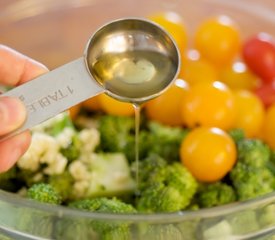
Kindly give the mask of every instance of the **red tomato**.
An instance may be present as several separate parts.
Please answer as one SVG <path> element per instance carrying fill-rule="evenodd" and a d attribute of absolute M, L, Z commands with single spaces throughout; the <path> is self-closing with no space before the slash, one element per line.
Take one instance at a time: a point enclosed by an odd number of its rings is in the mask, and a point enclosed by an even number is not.
<path fill-rule="evenodd" d="M 259 33 L 259 34 L 249 39 L 244 43 L 242 52 L 244 60 L 250 69 L 256 74 L 265 82 L 272 82 L 275 77 L 275 47 L 274 40 L 269 34 L 265 33 Z"/>
<path fill-rule="evenodd" d="M 262 132 L 262 137 L 267 144 L 274 150 L 275 150 L 275 137 L 274 139 L 275 133 L 275 127 L 274 123 L 275 121 L 275 104 L 274 104 L 267 108 L 266 114 L 264 120 Z"/>
<path fill-rule="evenodd" d="M 262 101 L 265 106 L 266 107 L 270 106 L 273 103 L 275 103 L 275 82 L 267 84 L 264 84 L 255 90 L 256 95 L 258 95 Z"/>

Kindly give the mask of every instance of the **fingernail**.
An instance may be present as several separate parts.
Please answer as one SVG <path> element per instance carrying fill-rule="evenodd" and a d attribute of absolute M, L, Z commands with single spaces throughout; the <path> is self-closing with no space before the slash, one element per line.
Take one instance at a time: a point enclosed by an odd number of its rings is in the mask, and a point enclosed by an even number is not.
<path fill-rule="evenodd" d="M 24 105 L 19 99 L 10 97 L 0 97 L 0 135 L 2 135 L 12 131 L 20 127 L 24 122 L 26 118 L 26 111 Z"/>

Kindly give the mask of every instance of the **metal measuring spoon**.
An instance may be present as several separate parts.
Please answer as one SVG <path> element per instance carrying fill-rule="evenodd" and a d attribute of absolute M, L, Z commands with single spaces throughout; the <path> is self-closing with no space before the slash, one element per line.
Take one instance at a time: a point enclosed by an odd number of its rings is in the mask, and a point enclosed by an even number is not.
<path fill-rule="evenodd" d="M 4 139 L 19 133 L 34 126 L 87 99 L 104 92 L 115 98 L 124 101 L 135 103 L 140 103 L 156 97 L 164 91 L 176 77 L 179 70 L 180 60 L 178 49 L 168 34 L 161 28 L 157 25 L 149 21 L 141 19 L 119 19 L 105 25 L 95 32 L 88 42 L 83 57 L 66 64 L 35 79 L 11 90 L 1 96 L 11 96 L 20 98 L 26 106 L 27 110 L 27 118 L 24 124 L 17 130 L 2 137 Z"/>

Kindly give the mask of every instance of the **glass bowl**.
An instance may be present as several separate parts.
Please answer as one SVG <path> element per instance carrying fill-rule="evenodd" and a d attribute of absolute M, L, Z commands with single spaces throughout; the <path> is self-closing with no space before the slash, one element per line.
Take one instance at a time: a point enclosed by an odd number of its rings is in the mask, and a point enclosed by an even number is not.
<path fill-rule="evenodd" d="M 31 0 L 7 0 L 0 3 L 0 36 L 1 42 L 45 64 L 51 69 L 81 56 L 87 41 L 94 31 L 100 26 L 111 20 L 124 17 L 144 17 L 156 12 L 166 10 L 175 11 L 182 15 L 185 20 L 189 36 L 192 36 L 194 30 L 199 22 L 209 16 L 224 14 L 232 17 L 239 24 L 243 37 L 262 31 L 275 35 L 275 9 L 269 8 L 260 4 L 261 1 L 219 0 L 91 0 L 45 0 L 41 1 Z M 124 226 L 129 227 L 130 233 L 123 239 L 141 239 L 145 240 L 164 239 L 168 240 L 189 239 L 270 239 L 275 236 L 275 192 L 256 199 L 198 211 L 184 211 L 175 213 L 142 215 L 103 214 L 84 212 L 63 207 L 37 203 L 0 190 L 0 239 L 75 239 L 79 240 L 88 239 L 102 239 L 89 225 L 102 222 L 116 230 Z M 109 239 L 118 239 L 114 230 L 114 235 Z"/>

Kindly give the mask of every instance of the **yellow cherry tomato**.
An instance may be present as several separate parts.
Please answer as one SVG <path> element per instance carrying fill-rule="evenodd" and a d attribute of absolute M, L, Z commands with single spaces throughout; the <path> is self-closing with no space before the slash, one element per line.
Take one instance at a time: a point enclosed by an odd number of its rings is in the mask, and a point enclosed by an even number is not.
<path fill-rule="evenodd" d="M 234 93 L 236 101 L 237 114 L 236 115 L 235 123 L 233 127 L 238 128 L 240 128 L 244 130 L 246 137 L 257 137 L 261 129 L 263 123 L 265 112 L 264 106 L 259 97 L 255 95 L 255 94 L 248 90 L 235 90 Z"/>
<path fill-rule="evenodd" d="M 168 90 L 158 97 L 146 103 L 144 107 L 145 108 L 145 112 L 147 116 L 149 119 L 157 121 L 161 123 L 173 126 L 182 125 L 182 120 L 180 114 L 181 104 L 183 100 L 185 92 L 186 92 L 189 87 L 189 86 L 184 80 L 178 79 L 177 79 L 174 84 L 170 86 Z"/>
<path fill-rule="evenodd" d="M 233 126 L 235 118 L 236 113 L 236 109 L 235 98 L 233 92 L 224 84 L 217 81 L 212 83 L 205 83 L 205 82 L 196 84 L 190 87 L 189 91 L 185 95 L 184 100 L 182 104 L 182 118 L 185 125 L 191 128 L 197 126 L 218 127 L 225 130 L 229 129 Z"/>
<path fill-rule="evenodd" d="M 233 60 L 239 51 L 241 42 L 238 29 L 236 25 L 232 19 L 227 16 L 222 15 L 212 18 L 208 19 L 204 21 L 199 25 L 195 34 L 195 46 L 204 57 L 215 64 L 219 66 L 227 64 Z"/>
<path fill-rule="evenodd" d="M 186 137 L 183 141 L 180 148 L 180 155 L 183 165 L 187 167 L 194 177 L 198 180 L 204 182 L 212 182 L 220 180 L 231 170 L 234 165 L 236 161 L 237 152 L 235 144 L 231 137 L 224 131 L 220 129 L 216 128 L 199 127 L 192 130 Z"/>
<path fill-rule="evenodd" d="M 99 100 L 102 110 L 106 113 L 111 115 L 122 116 L 130 116 L 134 115 L 134 108 L 132 104 L 124 102 L 119 101 L 105 94 L 100 94 L 99 96 Z"/>
<path fill-rule="evenodd" d="M 274 150 L 275 150 L 275 104 L 272 104 L 267 108 L 263 123 L 262 130 L 261 138 Z"/>
<path fill-rule="evenodd" d="M 78 104 L 74 106 L 69 109 L 69 115 L 72 120 L 74 120 L 76 118 L 80 111 L 82 104 L 81 102 L 80 104 Z"/>
<path fill-rule="evenodd" d="M 96 95 L 98 96 L 95 96 L 87 100 L 82 103 L 82 106 L 87 109 L 93 111 L 97 111 L 101 110 L 100 97 L 100 95 Z"/>
<path fill-rule="evenodd" d="M 235 89 L 244 89 L 253 90 L 257 88 L 260 84 L 260 80 L 250 71 L 244 63 L 240 62 L 236 62 L 234 63 L 228 67 L 223 68 L 220 72 L 220 76 L 219 80 L 224 83 L 228 85 L 230 88 Z"/>
<path fill-rule="evenodd" d="M 213 82 L 218 80 L 218 73 L 215 67 L 208 61 L 199 57 L 198 58 L 194 58 L 186 56 L 188 57 L 182 60 L 182 62 L 181 71 L 180 69 L 179 77 L 187 81 L 190 85 L 202 82 Z"/>
<path fill-rule="evenodd" d="M 164 12 L 157 14 L 149 16 L 149 19 L 155 22 L 161 26 L 172 36 L 176 43 L 182 56 L 184 56 L 185 48 L 186 50 L 187 40 L 187 35 L 185 25 L 183 20 L 181 16 L 177 13 L 168 11 L 169 12 Z"/>

